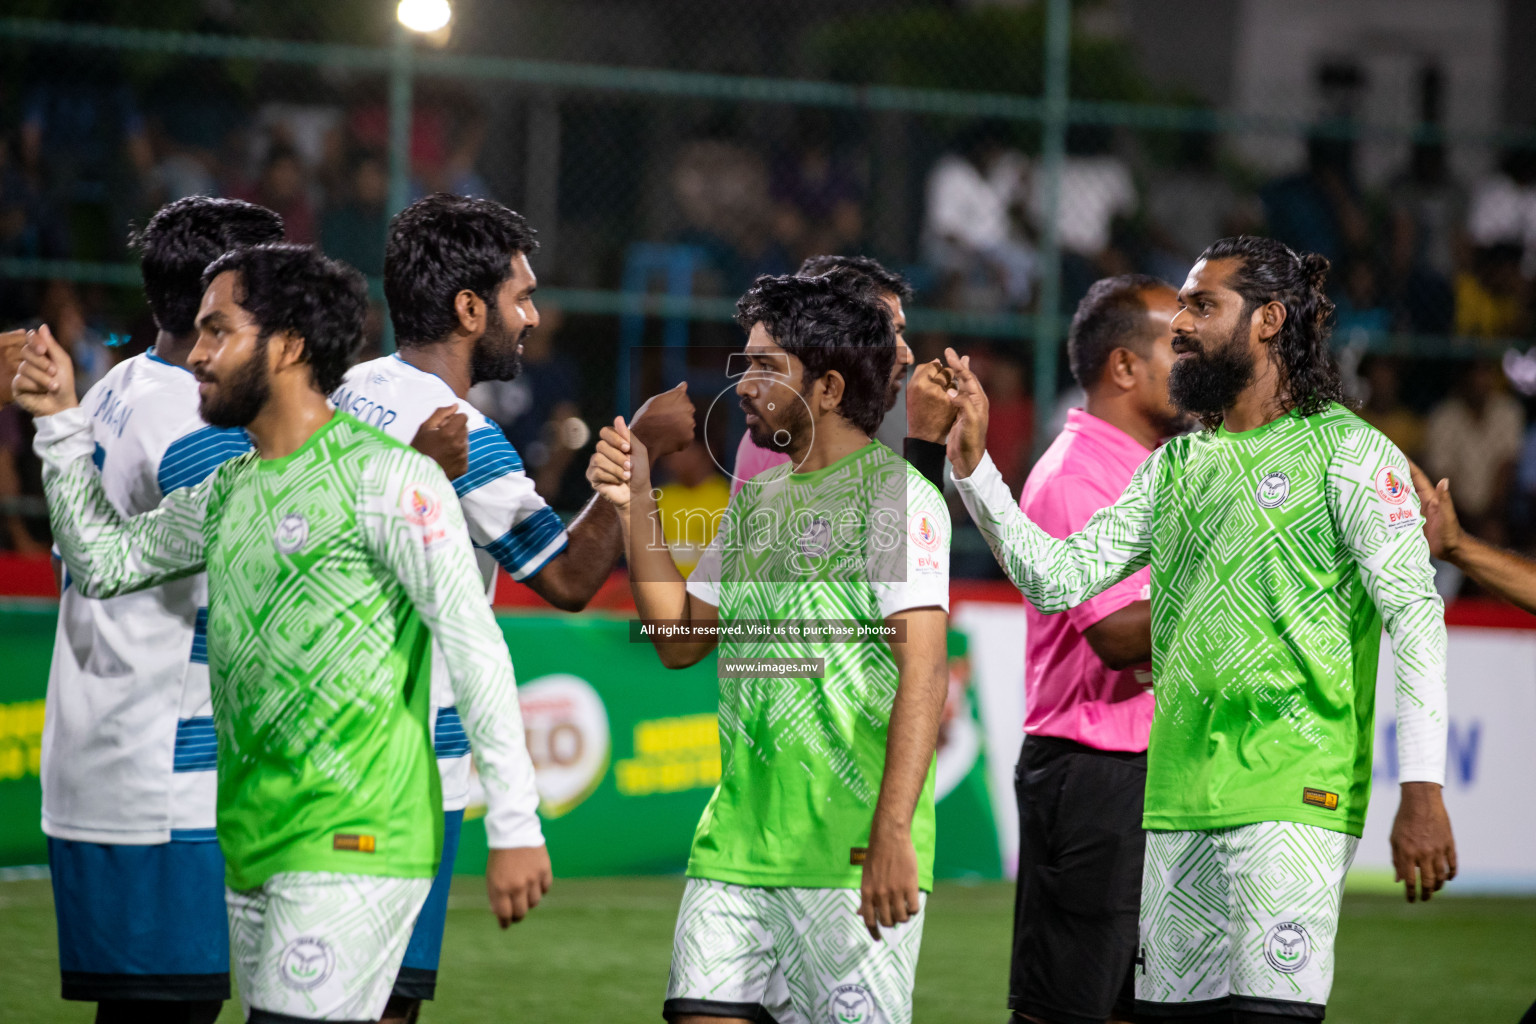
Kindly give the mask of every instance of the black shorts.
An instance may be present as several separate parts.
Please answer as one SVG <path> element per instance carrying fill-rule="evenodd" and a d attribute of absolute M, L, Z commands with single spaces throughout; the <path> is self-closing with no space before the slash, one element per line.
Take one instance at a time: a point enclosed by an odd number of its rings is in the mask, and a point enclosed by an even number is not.
<path fill-rule="evenodd" d="M 1144 849 L 1142 822 L 1146 774 L 1146 754 L 1103 751 L 1053 737 L 1025 737 L 1014 781 L 1021 828 L 1009 1005 L 1014 1012 L 1058 1024 L 1101 1024 L 1109 1018 L 1134 1020 L 1133 964 L 1138 944 L 1138 922 Z"/>

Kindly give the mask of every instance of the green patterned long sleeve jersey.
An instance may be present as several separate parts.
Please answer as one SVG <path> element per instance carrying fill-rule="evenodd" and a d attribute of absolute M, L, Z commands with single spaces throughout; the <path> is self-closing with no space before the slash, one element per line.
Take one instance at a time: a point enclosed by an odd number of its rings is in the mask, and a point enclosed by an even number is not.
<path fill-rule="evenodd" d="M 1297 821 L 1359 836 L 1371 788 L 1375 685 L 1382 625 L 1391 638 L 1394 658 L 1399 780 L 1443 782 L 1447 728 L 1444 620 L 1406 459 L 1385 437 L 1337 404 L 1313 416 L 1286 415 L 1253 430 L 1204 432 L 1174 439 L 1147 458 L 1118 502 L 1094 516 L 1080 533 L 1059 541 L 1027 521 L 989 459 L 957 484 L 963 500 L 1008 575 L 1041 611 L 1054 612 L 1081 602 L 1151 562 L 1154 685 L 1157 701 L 1150 738 L 1145 826 L 1152 829 L 1209 829 L 1272 820 Z"/>
<path fill-rule="evenodd" d="M 200 486 L 172 492 L 155 511 L 123 520 L 103 495 L 84 415 L 73 410 L 39 420 L 37 441 L 53 526 L 74 584 L 90 597 L 125 592 L 206 568 L 209 582 L 208 652 L 218 744 L 218 832 L 231 888 L 251 889 L 279 871 L 319 871 L 424 878 L 435 873 L 442 840 L 441 792 L 427 722 L 432 644 L 444 655 L 488 799 L 487 831 L 491 847 L 539 845 L 537 801 L 506 645 L 489 609 L 453 489 L 432 460 L 339 412 L 291 455 L 266 461 L 253 453 L 226 462 Z"/>

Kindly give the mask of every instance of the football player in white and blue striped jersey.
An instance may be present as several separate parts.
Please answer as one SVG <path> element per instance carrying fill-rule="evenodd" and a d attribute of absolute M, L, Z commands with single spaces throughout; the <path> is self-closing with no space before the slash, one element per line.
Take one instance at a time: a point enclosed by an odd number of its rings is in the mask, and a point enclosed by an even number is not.
<path fill-rule="evenodd" d="M 42 755 L 42 827 L 48 839 L 57 917 L 63 998 L 99 1002 L 97 1022 L 160 1021 L 191 1024 L 214 1021 L 230 991 L 224 866 L 215 837 L 215 755 L 206 647 L 207 579 L 201 573 L 129 595 L 100 600 L 83 597 L 63 576 L 57 631 L 47 693 Z M 222 462 L 251 448 L 244 430 L 211 428 L 198 415 L 198 386 L 185 362 L 197 336 L 193 321 L 202 292 L 200 276 L 209 262 L 236 246 L 281 240 L 284 222 L 271 210 L 239 201 L 191 197 L 162 208 L 133 240 L 141 254 L 145 295 L 159 331 L 151 349 L 115 365 L 80 402 L 90 419 L 96 462 L 108 498 L 125 518 L 155 508 L 167 493 L 199 483 Z"/>
<path fill-rule="evenodd" d="M 399 352 L 354 366 L 332 398 L 337 407 L 397 438 L 408 438 L 441 406 L 455 404 L 468 421 L 468 470 L 453 479 L 490 597 L 494 596 L 497 565 L 561 610 L 578 611 L 588 603 L 616 565 L 622 546 L 616 509 L 596 495 L 568 527 L 535 490 L 520 457 L 498 426 L 468 403 L 466 393 L 481 380 L 511 380 L 520 368 L 522 341 L 540 322 L 532 298 L 537 283 L 528 258 L 538 248 L 532 231 L 520 215 L 493 201 L 440 194 L 421 199 L 400 213 L 391 224 L 385 256 L 385 290 Z M 421 1000 L 433 998 L 452 867 L 469 790 L 469 746 L 459 723 L 446 673 L 434 657 L 433 685 L 434 737 L 442 777 L 446 825 L 441 870 L 415 928 L 384 1021 L 412 1020 Z M 683 386 L 650 400 L 636 415 L 634 426 L 650 449 L 664 454 L 682 449 L 694 437 L 694 410 Z M 549 857 L 542 846 L 525 850 L 525 869 L 547 890 Z"/>

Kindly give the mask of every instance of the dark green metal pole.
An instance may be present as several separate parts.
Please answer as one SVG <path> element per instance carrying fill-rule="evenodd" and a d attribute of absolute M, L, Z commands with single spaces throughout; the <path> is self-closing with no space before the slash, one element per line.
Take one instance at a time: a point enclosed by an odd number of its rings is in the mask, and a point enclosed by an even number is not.
<path fill-rule="evenodd" d="M 1033 447 L 1036 454 L 1042 453 L 1051 439 L 1045 436 L 1054 412 L 1060 331 L 1061 263 L 1058 222 L 1068 114 L 1068 69 L 1071 26 L 1071 0 L 1048 0 L 1044 62 L 1045 73 L 1042 130 L 1043 221 L 1040 251 L 1041 273 L 1035 332 L 1034 392 L 1036 428 Z"/>
<path fill-rule="evenodd" d="M 389 148 L 389 189 L 388 212 L 391 217 L 408 205 L 410 181 L 410 153 L 413 85 L 412 42 L 408 30 L 402 25 L 396 24 L 390 69 L 389 114 L 390 143 Z M 392 324 L 386 315 L 381 346 L 386 354 L 396 350 Z"/>

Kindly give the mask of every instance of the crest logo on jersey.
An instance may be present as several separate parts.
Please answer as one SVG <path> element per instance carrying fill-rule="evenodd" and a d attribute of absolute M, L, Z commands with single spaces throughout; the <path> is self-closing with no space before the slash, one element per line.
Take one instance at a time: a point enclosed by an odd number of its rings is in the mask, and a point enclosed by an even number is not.
<path fill-rule="evenodd" d="M 1401 505 L 1407 500 L 1409 489 L 1406 483 L 1391 466 L 1384 466 L 1376 472 L 1374 480 L 1377 493 L 1382 500 L 1394 505 Z"/>
<path fill-rule="evenodd" d="M 800 552 L 807 557 L 813 558 L 825 556 L 831 549 L 831 522 L 823 517 L 818 516 L 809 520 L 799 539 Z"/>
<path fill-rule="evenodd" d="M 300 937 L 287 944 L 280 955 L 279 972 L 282 981 L 287 987 L 299 991 L 312 990 L 324 983 L 335 970 L 335 953 L 324 940 L 316 937 Z"/>
<path fill-rule="evenodd" d="M 300 513 L 294 512 L 286 515 L 280 520 L 274 536 L 274 544 L 279 552 L 286 555 L 291 555 L 299 551 L 308 539 L 308 526 L 306 518 Z"/>
<path fill-rule="evenodd" d="M 442 502 L 431 488 L 421 484 L 407 484 L 401 493 L 400 506 L 403 516 L 408 523 L 422 530 L 424 545 L 429 547 L 449 537 Z"/>
<path fill-rule="evenodd" d="M 1310 958 L 1310 939 L 1304 926 L 1293 922 L 1282 922 L 1270 928 L 1266 935 L 1264 947 L 1265 958 L 1272 968 L 1281 973 L 1294 974 L 1305 968 Z"/>
<path fill-rule="evenodd" d="M 441 503 L 431 490 L 421 485 L 408 485 L 403 492 L 401 502 L 402 511 L 408 522 L 419 527 L 427 527 L 437 522 L 442 512 Z"/>
<path fill-rule="evenodd" d="M 872 1024 L 877 1018 L 875 1001 L 871 992 L 862 985 L 848 984 L 839 987 L 831 993 L 828 1006 L 828 1020 L 833 1024 Z"/>
<path fill-rule="evenodd" d="M 911 517 L 909 524 L 909 534 L 913 542 L 919 547 L 928 551 L 933 551 L 937 549 L 941 542 L 939 531 L 936 523 L 931 515 L 926 512 L 919 512 Z"/>
<path fill-rule="evenodd" d="M 1271 472 L 1262 479 L 1256 491 L 1256 497 L 1259 505 L 1264 508 L 1271 509 L 1280 507 L 1287 499 L 1290 485 L 1288 477 L 1283 472 Z"/>

